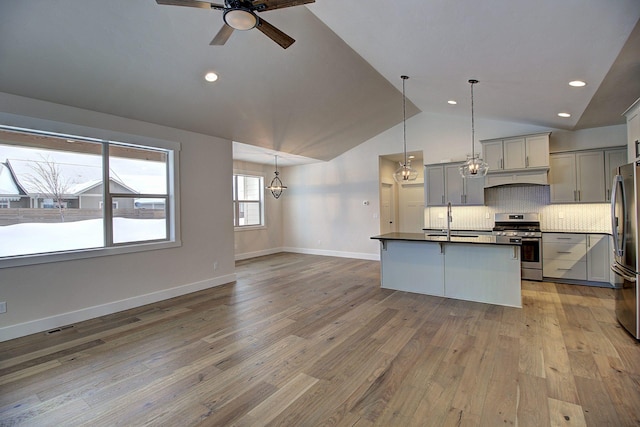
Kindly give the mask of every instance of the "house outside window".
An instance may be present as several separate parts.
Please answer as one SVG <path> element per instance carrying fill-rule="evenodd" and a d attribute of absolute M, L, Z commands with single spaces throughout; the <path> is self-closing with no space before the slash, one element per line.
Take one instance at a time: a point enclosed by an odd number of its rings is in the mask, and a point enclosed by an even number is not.
<path fill-rule="evenodd" d="M 255 176 L 239 174 L 235 174 L 233 178 L 233 195 L 234 217 L 234 227 L 241 229 L 245 227 L 253 227 L 264 226 L 264 178 L 260 176 Z"/>
<path fill-rule="evenodd" d="M 0 125 L 0 175 L 4 200 L 15 200 L 0 212 L 0 267 L 30 264 L 170 247 L 179 244 L 177 196 L 172 189 L 178 188 L 177 166 L 179 145 L 160 141 L 157 147 L 15 128 Z M 140 200 L 154 202 L 140 207 Z M 20 208 L 20 215 L 16 215 L 12 208 Z"/>

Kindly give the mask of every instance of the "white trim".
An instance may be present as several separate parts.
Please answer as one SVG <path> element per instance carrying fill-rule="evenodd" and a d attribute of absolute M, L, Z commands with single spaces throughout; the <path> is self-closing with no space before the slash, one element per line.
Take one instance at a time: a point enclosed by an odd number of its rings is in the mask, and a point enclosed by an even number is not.
<path fill-rule="evenodd" d="M 237 279 L 235 273 L 224 276 L 217 277 L 164 290 L 108 303 L 48 317 L 0 328 L 0 342 L 36 333 L 106 315 L 160 301 L 233 282 Z"/>
<path fill-rule="evenodd" d="M 245 253 L 235 255 L 235 261 L 242 260 L 263 256 L 284 252 L 283 248 L 273 248 L 257 251 Z"/>
<path fill-rule="evenodd" d="M 378 253 L 373 254 L 369 253 L 343 252 L 345 251 L 320 250 L 318 249 L 296 248 L 290 247 L 283 247 L 281 251 L 287 252 L 291 252 L 295 253 L 316 255 L 360 259 L 376 261 L 380 261 L 380 254 Z"/>

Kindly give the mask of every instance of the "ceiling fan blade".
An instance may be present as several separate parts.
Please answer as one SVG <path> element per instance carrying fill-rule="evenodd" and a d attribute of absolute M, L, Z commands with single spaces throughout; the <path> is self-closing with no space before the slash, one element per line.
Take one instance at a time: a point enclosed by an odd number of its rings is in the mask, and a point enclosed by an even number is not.
<path fill-rule="evenodd" d="M 156 0 L 156 4 L 164 5 L 185 6 L 190 7 L 208 9 L 224 9 L 225 6 L 212 3 L 194 0 Z"/>
<path fill-rule="evenodd" d="M 227 41 L 231 35 L 233 33 L 234 29 L 225 23 L 213 39 L 210 44 L 211 45 L 224 45 Z"/>
<path fill-rule="evenodd" d="M 295 41 L 295 40 L 260 17 L 258 24 L 256 28 L 268 37 L 285 49 L 292 45 Z"/>
<path fill-rule="evenodd" d="M 278 9 L 289 7 L 302 5 L 315 2 L 315 0 L 256 0 L 253 5 L 253 9 L 258 11 L 262 11 Z"/>

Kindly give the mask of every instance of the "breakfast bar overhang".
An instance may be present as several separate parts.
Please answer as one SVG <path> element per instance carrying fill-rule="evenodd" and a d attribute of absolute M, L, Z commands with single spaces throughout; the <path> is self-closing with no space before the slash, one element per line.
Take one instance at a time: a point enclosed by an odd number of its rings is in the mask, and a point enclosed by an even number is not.
<path fill-rule="evenodd" d="M 384 288 L 457 299 L 515 307 L 521 307 L 520 245 L 516 243 L 498 243 L 494 236 L 459 236 L 431 235 L 424 233 L 390 233 L 370 238 L 380 241 L 381 285 Z"/>

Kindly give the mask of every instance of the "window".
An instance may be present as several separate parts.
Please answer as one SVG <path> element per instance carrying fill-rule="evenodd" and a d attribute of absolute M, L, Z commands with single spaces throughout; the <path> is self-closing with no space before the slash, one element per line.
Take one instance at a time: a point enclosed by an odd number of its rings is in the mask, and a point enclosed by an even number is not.
<path fill-rule="evenodd" d="M 13 201 L 0 214 L 0 267 L 152 249 L 176 245 L 177 237 L 175 195 L 169 190 L 177 187 L 177 177 L 174 171 L 179 146 L 172 148 L 149 146 L 0 126 L 0 197 Z"/>
<path fill-rule="evenodd" d="M 233 194 L 234 216 L 234 226 L 239 227 L 264 226 L 264 216 L 263 201 L 264 189 L 263 177 L 237 174 L 233 178 Z"/>

